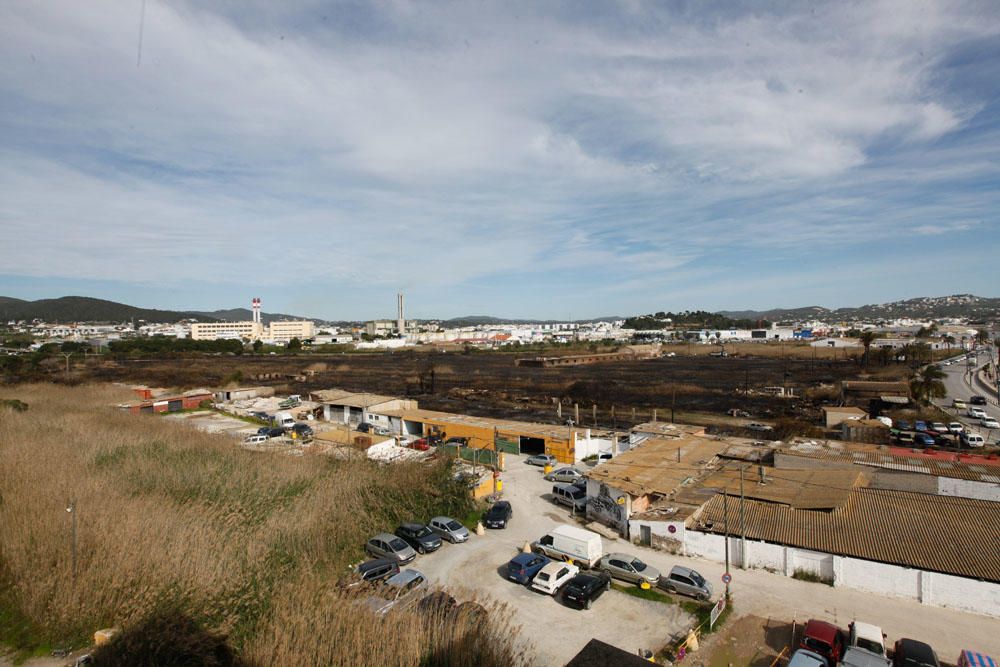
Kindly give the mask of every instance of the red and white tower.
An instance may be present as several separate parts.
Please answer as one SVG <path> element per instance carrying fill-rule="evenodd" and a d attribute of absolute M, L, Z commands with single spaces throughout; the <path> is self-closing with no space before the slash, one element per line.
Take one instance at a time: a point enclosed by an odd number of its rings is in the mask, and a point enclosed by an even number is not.
<path fill-rule="evenodd" d="M 253 323 L 257 324 L 261 324 L 261 299 L 258 297 L 254 297 L 252 300 L 252 319 Z"/>

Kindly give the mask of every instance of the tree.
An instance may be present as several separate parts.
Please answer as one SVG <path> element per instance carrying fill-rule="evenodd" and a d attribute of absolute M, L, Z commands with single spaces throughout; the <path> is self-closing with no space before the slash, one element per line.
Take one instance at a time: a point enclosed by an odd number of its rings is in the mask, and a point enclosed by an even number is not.
<path fill-rule="evenodd" d="M 253 350 L 255 353 L 259 353 L 263 346 L 263 342 L 259 339 L 258 339 L 253 342 L 252 346 Z"/>
<path fill-rule="evenodd" d="M 943 370 L 936 365 L 931 364 L 923 367 L 914 377 L 910 383 L 910 388 L 914 398 L 919 404 L 929 405 L 932 398 L 941 398 L 946 395 L 946 391 L 943 381 L 945 374 Z"/>
<path fill-rule="evenodd" d="M 301 340 L 294 336 L 287 344 L 287 350 L 292 351 L 300 351 L 302 348 L 302 344 Z"/>
<path fill-rule="evenodd" d="M 864 348 L 864 367 L 869 367 L 870 348 L 877 336 L 876 332 L 872 330 L 864 330 L 858 337 Z"/>
<path fill-rule="evenodd" d="M 989 332 L 985 329 L 978 329 L 975 340 L 978 344 L 985 345 L 989 340 Z"/>

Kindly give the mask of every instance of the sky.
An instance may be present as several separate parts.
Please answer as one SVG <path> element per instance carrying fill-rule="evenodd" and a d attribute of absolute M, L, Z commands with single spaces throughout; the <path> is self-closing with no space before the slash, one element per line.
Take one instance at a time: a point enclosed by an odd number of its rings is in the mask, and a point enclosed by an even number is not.
<path fill-rule="evenodd" d="M 147 307 L 207 310 L 244 306 L 260 295 L 264 310 L 338 320 L 395 317 L 395 293 L 405 292 L 409 318 L 442 318 L 469 315 L 571 319 L 689 309 L 734 310 L 815 305 L 838 307 L 958 293 L 1000 296 L 1000 9 L 996 2 L 545 2 L 275 2 L 264 0 L 5 1 L 0 11 L 0 295 L 32 299 L 82 294 Z"/>

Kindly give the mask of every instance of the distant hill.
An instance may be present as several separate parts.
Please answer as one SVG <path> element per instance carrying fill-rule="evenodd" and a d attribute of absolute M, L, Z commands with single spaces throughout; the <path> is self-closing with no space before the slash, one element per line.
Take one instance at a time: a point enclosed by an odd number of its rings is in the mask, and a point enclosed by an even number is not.
<path fill-rule="evenodd" d="M 68 296 L 58 298 L 27 301 L 0 296 L 0 321 L 40 319 L 51 323 L 91 322 L 124 322 L 134 320 L 165 323 L 176 322 L 183 319 L 197 319 L 203 321 L 217 321 L 218 318 L 209 317 L 199 313 L 140 308 L 107 300 L 76 296 Z"/>
<path fill-rule="evenodd" d="M 212 311 L 177 311 L 140 308 L 116 302 L 87 297 L 71 296 L 33 301 L 0 296 L 0 321 L 38 319 L 53 323 L 90 322 L 127 322 L 131 320 L 160 323 L 171 323 L 186 319 L 204 322 L 231 321 L 246 321 L 251 319 L 253 313 L 248 309 L 242 308 Z M 282 319 L 313 319 L 283 314 L 263 312 L 262 317 L 265 324 Z"/>
<path fill-rule="evenodd" d="M 1000 298 L 989 298 L 966 294 L 938 297 L 921 297 L 881 304 L 871 304 L 858 307 L 847 307 L 833 310 L 817 306 L 761 311 L 721 311 L 723 315 L 737 319 L 764 319 L 772 321 L 819 319 L 829 321 L 872 321 L 902 318 L 925 319 L 964 318 L 972 320 L 994 320 L 1000 318 Z"/>

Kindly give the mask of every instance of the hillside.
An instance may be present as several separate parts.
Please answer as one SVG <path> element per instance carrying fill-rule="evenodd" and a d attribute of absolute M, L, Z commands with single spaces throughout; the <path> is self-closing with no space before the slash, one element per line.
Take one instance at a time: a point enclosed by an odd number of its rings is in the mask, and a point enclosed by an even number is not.
<path fill-rule="evenodd" d="M 1000 298 L 989 298 L 966 294 L 937 297 L 921 297 L 880 304 L 870 304 L 858 307 L 846 307 L 833 310 L 817 306 L 784 309 L 780 308 L 764 311 L 722 311 L 720 314 L 736 319 L 766 319 L 771 321 L 820 319 L 830 321 L 869 321 L 902 318 L 924 319 L 965 318 L 972 320 L 990 320 L 1000 318 Z"/>
<path fill-rule="evenodd" d="M 134 320 L 143 320 L 149 322 L 176 322 L 183 319 L 198 319 L 204 321 L 217 321 L 217 318 L 198 313 L 140 308 L 107 300 L 76 296 L 67 296 L 59 298 L 29 301 L 0 297 L 0 321 L 40 319 L 49 322 L 58 323 L 81 322 L 124 322 Z"/>

